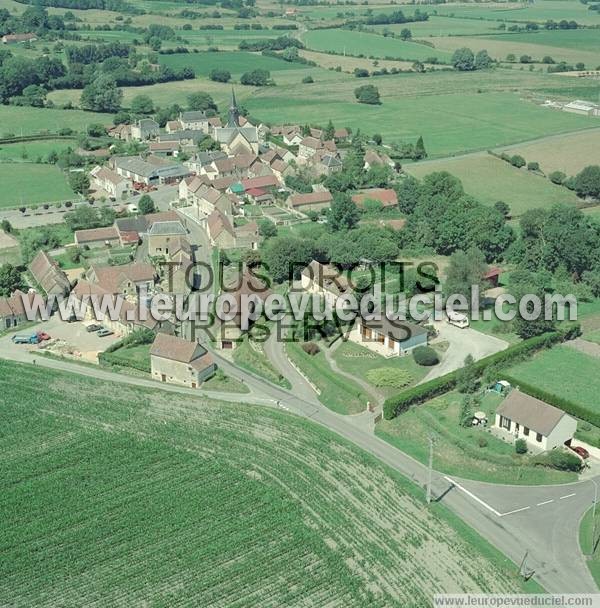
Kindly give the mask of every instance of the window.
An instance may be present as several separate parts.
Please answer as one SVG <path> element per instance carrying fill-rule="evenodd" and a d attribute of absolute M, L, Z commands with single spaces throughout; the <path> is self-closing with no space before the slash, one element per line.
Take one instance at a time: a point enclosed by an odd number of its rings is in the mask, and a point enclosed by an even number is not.
<path fill-rule="evenodd" d="M 536 436 L 536 441 L 539 443 L 543 442 L 542 441 L 542 435 L 541 433 L 537 433 Z"/>
<path fill-rule="evenodd" d="M 529 436 L 529 431 L 531 430 L 527 427 L 525 427 L 524 426 L 523 431 L 524 436 Z"/>
<path fill-rule="evenodd" d="M 511 425 L 511 421 L 510 419 L 503 416 L 501 416 L 500 419 L 500 427 L 510 431 Z"/>

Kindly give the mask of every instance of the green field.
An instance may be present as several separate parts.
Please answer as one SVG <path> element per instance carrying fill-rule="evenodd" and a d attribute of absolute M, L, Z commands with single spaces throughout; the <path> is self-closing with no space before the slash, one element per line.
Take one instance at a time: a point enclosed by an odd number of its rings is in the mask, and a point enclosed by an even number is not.
<path fill-rule="evenodd" d="M 50 139 L 28 142 L 5 144 L 0 143 L 0 162 L 15 161 L 21 161 L 25 160 L 34 162 L 40 158 L 43 162 L 52 151 L 59 152 L 70 147 L 74 149 L 77 145 L 75 139 Z"/>
<path fill-rule="evenodd" d="M 593 379 L 600 377 L 600 359 L 580 352 L 565 346 L 561 346 L 543 351 L 532 359 L 519 364 L 507 371 L 515 379 L 536 386 L 545 391 L 576 403 L 589 410 L 595 412 L 599 411 L 598 394 L 597 386 Z"/>
<path fill-rule="evenodd" d="M 405 42 L 400 40 L 369 33 L 339 29 L 310 30 L 304 34 L 302 38 L 308 48 L 317 51 L 329 51 L 340 54 L 372 56 L 382 58 L 389 57 L 399 59 L 424 61 L 429 58 L 434 57 L 443 62 L 448 62 L 452 54 L 414 42 Z"/>
<path fill-rule="evenodd" d="M 381 25 L 373 26 L 375 30 L 382 32 L 389 31 L 399 34 L 403 29 L 407 28 L 411 31 L 413 38 L 431 37 L 451 35 L 474 35 L 492 33 L 498 30 L 499 24 L 484 20 L 452 18 L 441 16 L 430 15 L 428 21 L 401 24 Z M 404 7 L 400 9 L 404 11 Z"/>
<path fill-rule="evenodd" d="M 53 165 L 26 163 L 0 163 L 0 183 L 3 187 L 0 191 L 0 207 L 19 206 L 26 206 L 39 203 L 69 200 L 76 196 L 71 189 L 63 172 L 57 167 Z"/>
<path fill-rule="evenodd" d="M 427 463 L 429 448 L 428 438 L 431 433 L 435 434 L 434 469 L 452 475 L 494 483 L 534 485 L 539 484 L 564 483 L 577 479 L 575 474 L 535 466 L 534 457 L 517 455 L 513 445 L 503 441 L 482 428 L 460 426 L 462 395 L 455 393 L 449 393 L 425 403 L 413 407 L 392 420 L 379 422 L 376 427 L 377 435 L 423 463 Z M 494 413 L 503 397 L 491 393 L 484 396 L 477 408 L 487 413 L 488 420 L 494 420 Z M 480 440 L 486 443 L 481 447 Z"/>
<path fill-rule="evenodd" d="M 579 49 L 598 53 L 600 63 L 600 37 L 597 30 L 589 29 L 580 29 L 576 30 L 557 30 L 533 32 L 522 32 L 491 36 L 486 34 L 485 38 L 511 42 L 521 42 L 563 48 Z"/>
<path fill-rule="evenodd" d="M 302 64 L 289 62 L 255 53 L 238 51 L 234 52 L 207 52 L 160 55 L 160 63 L 174 69 L 180 69 L 184 67 L 189 67 L 193 68 L 197 76 L 207 76 L 212 69 L 221 69 L 226 70 L 236 77 L 245 72 L 257 69 L 265 69 L 271 72 L 305 69 Z"/>
<path fill-rule="evenodd" d="M 439 504 L 424 508 L 422 491 L 372 458 L 325 429 L 300 418 L 257 406 L 234 405 L 158 390 L 119 385 L 108 394 L 103 382 L 38 367 L 1 361 L 0 365 L 1 481 L 0 515 L 5 529 L 0 541 L 0 604 L 7 606 L 222 606 L 355 606 L 420 608 L 430 603 L 434 592 L 513 593 L 522 590 L 515 566 Z M 532 581 L 525 589 L 540 591 Z"/>
<path fill-rule="evenodd" d="M 87 125 L 94 123 L 112 124 L 112 115 L 89 112 L 78 110 L 65 110 L 4 105 L 0 105 L 0 137 L 10 133 L 15 136 L 36 134 L 45 132 L 56 133 L 63 128 L 70 128 L 77 131 L 84 130 Z M 74 91 L 78 101 L 81 91 Z"/>
<path fill-rule="evenodd" d="M 486 153 L 454 159 L 448 159 L 405 166 L 405 170 L 416 177 L 421 178 L 434 171 L 447 171 L 460 179 L 466 192 L 486 204 L 493 205 L 498 199 L 506 202 L 510 205 L 512 216 L 519 216 L 529 209 L 543 207 L 549 207 L 556 203 L 566 203 L 576 205 L 579 201 L 578 197 L 570 190 L 552 183 L 549 179 L 526 170 L 526 168 L 518 169 L 506 162 Z"/>

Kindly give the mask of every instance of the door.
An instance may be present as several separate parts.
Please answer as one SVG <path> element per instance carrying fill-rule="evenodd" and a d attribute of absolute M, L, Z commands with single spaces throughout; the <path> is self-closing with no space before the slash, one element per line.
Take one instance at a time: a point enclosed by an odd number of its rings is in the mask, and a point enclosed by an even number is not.
<path fill-rule="evenodd" d="M 195 389 L 197 388 L 197 384 L 196 382 L 192 382 L 191 385 L 192 388 Z"/>
<path fill-rule="evenodd" d="M 166 382 L 166 374 L 161 374 L 161 380 L 162 382 Z"/>

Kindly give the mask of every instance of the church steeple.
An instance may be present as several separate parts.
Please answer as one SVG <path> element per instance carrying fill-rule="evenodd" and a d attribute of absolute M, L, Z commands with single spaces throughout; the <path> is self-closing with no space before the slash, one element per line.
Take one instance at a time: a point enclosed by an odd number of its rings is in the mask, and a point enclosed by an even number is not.
<path fill-rule="evenodd" d="M 239 110 L 237 106 L 234 90 L 232 86 L 231 101 L 229 110 L 228 127 L 239 127 Z"/>

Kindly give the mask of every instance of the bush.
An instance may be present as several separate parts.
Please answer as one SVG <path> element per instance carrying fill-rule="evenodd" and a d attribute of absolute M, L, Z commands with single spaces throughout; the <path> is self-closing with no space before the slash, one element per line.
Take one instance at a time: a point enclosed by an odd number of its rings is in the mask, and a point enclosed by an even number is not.
<path fill-rule="evenodd" d="M 312 356 L 316 355 L 320 352 L 320 348 L 316 343 L 312 342 L 306 342 L 301 345 L 302 349 L 308 354 Z"/>
<path fill-rule="evenodd" d="M 424 366 L 433 366 L 439 363 L 439 358 L 437 352 L 432 348 L 428 346 L 419 346 L 412 350 L 412 354 L 415 362 L 419 365 Z"/>
<path fill-rule="evenodd" d="M 528 163 L 527 164 L 527 170 L 532 171 L 539 171 L 540 167 L 538 162 L 533 161 Z"/>
<path fill-rule="evenodd" d="M 525 160 L 522 156 L 518 155 L 515 155 L 511 157 L 510 162 L 512 165 L 518 168 L 521 168 L 526 165 L 526 161 Z"/>
<path fill-rule="evenodd" d="M 480 436 L 478 439 L 478 445 L 480 448 L 484 448 L 487 447 L 488 443 L 487 438 Z"/>
<path fill-rule="evenodd" d="M 518 454 L 523 454 L 527 453 L 527 445 L 525 440 L 521 438 L 520 438 L 516 440 L 515 445 L 515 452 Z"/>
<path fill-rule="evenodd" d="M 384 387 L 401 388 L 409 384 L 413 381 L 413 376 L 406 370 L 398 369 L 391 367 L 385 367 L 381 368 L 378 368 L 367 371 L 366 376 L 370 383 L 378 387 Z"/>
<path fill-rule="evenodd" d="M 579 472 L 582 467 L 582 463 L 579 457 L 568 451 L 557 448 L 543 455 L 536 459 L 536 463 L 545 466 L 554 468 L 558 470 L 566 471 Z"/>
<path fill-rule="evenodd" d="M 554 183 L 561 186 L 566 178 L 566 175 L 562 172 L 558 171 L 554 171 L 556 172 L 553 172 L 548 176 L 550 180 Z"/>

